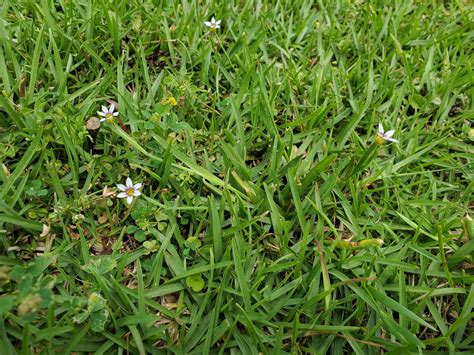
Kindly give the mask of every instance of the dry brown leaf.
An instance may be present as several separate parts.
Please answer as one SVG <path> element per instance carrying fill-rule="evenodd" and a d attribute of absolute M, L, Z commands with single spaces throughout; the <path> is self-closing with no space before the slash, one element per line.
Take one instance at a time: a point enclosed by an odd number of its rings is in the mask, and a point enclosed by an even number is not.
<path fill-rule="evenodd" d="M 50 227 L 48 225 L 44 224 L 43 223 L 42 229 L 42 233 L 41 231 L 40 237 L 45 237 L 49 235 L 50 231 Z"/>
<path fill-rule="evenodd" d="M 3 171 L 4 173 L 7 177 L 11 175 L 11 173 L 8 168 L 5 164 L 2 164 Z"/>
<path fill-rule="evenodd" d="M 167 308 L 168 309 L 176 309 L 177 307 L 178 295 L 176 294 L 167 294 L 169 295 L 164 295 L 161 299 L 161 304 Z"/>
<path fill-rule="evenodd" d="M 103 190 L 102 196 L 105 197 L 113 196 L 117 193 L 116 192 L 112 190 L 106 186 L 105 186 Z"/>
<path fill-rule="evenodd" d="M 99 224 L 103 224 L 107 222 L 108 218 L 107 214 L 105 213 L 104 213 L 100 216 L 99 216 L 98 220 Z"/>
<path fill-rule="evenodd" d="M 179 333 L 178 324 L 175 322 L 170 322 L 168 328 L 168 333 L 174 344 L 177 344 L 179 341 Z"/>
<path fill-rule="evenodd" d="M 101 124 L 99 119 L 96 117 L 90 117 L 86 123 L 86 129 L 89 131 L 96 131 L 99 129 L 100 129 Z"/>
<path fill-rule="evenodd" d="M 80 239 L 80 234 L 76 232 L 77 228 L 75 225 L 69 225 L 67 228 L 69 234 L 71 238 L 76 239 Z"/>

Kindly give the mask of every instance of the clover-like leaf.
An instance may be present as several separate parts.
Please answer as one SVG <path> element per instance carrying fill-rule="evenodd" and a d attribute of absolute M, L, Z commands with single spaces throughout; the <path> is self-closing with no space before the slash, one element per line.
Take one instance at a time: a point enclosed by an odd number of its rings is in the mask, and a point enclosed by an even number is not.
<path fill-rule="evenodd" d="M 88 311 L 91 313 L 104 309 L 107 301 L 99 294 L 95 292 L 92 292 L 88 299 Z"/>
<path fill-rule="evenodd" d="M 0 315 L 6 313 L 11 310 L 14 305 L 15 299 L 16 297 L 12 295 L 6 295 L 4 296 L 0 296 Z"/>
<path fill-rule="evenodd" d="M 145 217 L 148 214 L 149 210 L 147 203 L 143 200 L 137 199 L 134 206 L 133 210 L 131 213 L 131 215 L 134 220 L 138 220 Z"/>
<path fill-rule="evenodd" d="M 100 332 L 104 330 L 105 329 L 105 325 L 108 319 L 109 313 L 106 309 L 102 309 L 102 310 L 95 312 L 91 313 L 89 318 L 90 320 L 91 329 L 96 332 Z"/>
<path fill-rule="evenodd" d="M 201 240 L 199 238 L 195 237 L 189 237 L 185 242 L 185 246 L 193 250 L 197 250 L 202 244 Z"/>
<path fill-rule="evenodd" d="M 197 292 L 201 291 L 204 287 L 205 286 L 205 282 L 204 281 L 200 275 L 194 275 L 186 278 L 186 282 L 187 286 L 192 288 L 193 291 Z"/>
<path fill-rule="evenodd" d="M 87 271 L 91 273 L 96 273 L 100 275 L 103 275 L 108 273 L 114 269 L 117 265 L 117 263 L 115 259 L 110 256 L 101 256 L 90 260 L 90 262 L 82 267 L 85 271 Z"/>
<path fill-rule="evenodd" d="M 134 233 L 134 237 L 137 241 L 141 242 L 145 241 L 146 237 L 146 235 L 144 231 L 142 230 L 138 230 L 138 231 Z"/>
<path fill-rule="evenodd" d="M 73 317 L 72 320 L 74 323 L 78 323 L 78 324 L 83 322 L 88 318 L 90 314 L 89 311 L 85 310 Z"/>
<path fill-rule="evenodd" d="M 147 241 L 143 242 L 143 246 L 146 250 L 145 254 L 148 255 L 149 253 L 158 251 L 159 247 L 157 245 L 157 241 L 155 240 L 150 240 L 152 241 Z"/>

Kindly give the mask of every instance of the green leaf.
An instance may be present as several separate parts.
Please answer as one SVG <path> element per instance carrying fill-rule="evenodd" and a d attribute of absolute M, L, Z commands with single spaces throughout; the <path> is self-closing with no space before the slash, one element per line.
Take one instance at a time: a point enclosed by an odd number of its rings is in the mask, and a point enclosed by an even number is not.
<path fill-rule="evenodd" d="M 89 311 L 85 310 L 83 311 L 77 315 L 73 317 L 73 322 L 76 323 L 81 323 L 85 321 L 89 316 L 90 315 Z"/>
<path fill-rule="evenodd" d="M 107 302 L 101 295 L 95 292 L 92 292 L 88 299 L 88 310 L 90 313 L 98 311 L 104 309 L 105 306 Z"/>
<path fill-rule="evenodd" d="M 374 287 L 367 286 L 368 291 L 370 292 L 375 299 L 389 308 L 410 319 L 420 324 L 433 330 L 437 330 L 436 329 L 420 317 L 391 298 L 385 295 Z"/>
<path fill-rule="evenodd" d="M 30 274 L 25 274 L 23 278 L 21 280 L 18 285 L 18 289 L 20 297 L 24 297 L 25 295 L 29 293 L 30 289 L 32 288 L 33 282 L 33 276 Z"/>
<path fill-rule="evenodd" d="M 109 314 L 107 310 L 106 309 L 102 309 L 102 310 L 91 313 L 89 318 L 91 327 L 92 330 L 96 332 L 100 332 L 104 330 L 105 329 L 105 325 L 107 322 Z"/>
<path fill-rule="evenodd" d="M 186 278 L 186 282 L 187 286 L 192 288 L 194 290 L 193 291 L 197 292 L 201 291 L 204 287 L 205 286 L 205 282 L 204 281 L 200 275 L 194 275 Z"/>
<path fill-rule="evenodd" d="M 85 271 L 92 273 L 96 273 L 100 275 L 103 275 L 108 273 L 114 269 L 116 268 L 117 264 L 116 260 L 112 257 L 110 256 L 99 256 L 101 257 L 91 258 L 90 262 L 82 267 Z"/>
<path fill-rule="evenodd" d="M 147 202 L 141 199 L 138 199 L 135 203 L 132 210 L 131 215 L 134 220 L 138 220 L 145 217 L 148 213 L 149 209 Z"/>
<path fill-rule="evenodd" d="M 4 296 L 0 296 L 0 315 L 4 314 L 8 312 L 13 308 L 16 297 L 12 295 L 2 295 Z"/>
<path fill-rule="evenodd" d="M 148 255 L 149 253 L 158 251 L 159 249 L 158 245 L 156 240 L 152 240 L 150 241 L 146 241 L 142 244 L 145 249 L 147 249 L 147 250 L 146 254 Z"/>
<path fill-rule="evenodd" d="M 127 233 L 129 234 L 132 234 L 138 230 L 138 227 L 134 225 L 128 225 L 126 231 L 127 229 Z"/>
<path fill-rule="evenodd" d="M 153 122 L 147 121 L 144 125 L 145 129 L 150 130 L 156 129 L 155 128 L 155 124 Z"/>
<path fill-rule="evenodd" d="M 43 228 L 43 226 L 41 223 L 31 220 L 23 218 L 18 216 L 1 213 L 0 216 L 0 222 L 4 222 L 23 227 L 24 228 L 31 231 L 41 232 Z"/>
<path fill-rule="evenodd" d="M 196 237 L 189 237 L 185 242 L 185 246 L 193 250 L 198 250 L 202 243 L 200 239 Z"/>
<path fill-rule="evenodd" d="M 134 237 L 137 241 L 141 242 L 145 241 L 146 237 L 146 233 L 142 230 L 138 230 L 138 231 L 134 233 Z"/>
<path fill-rule="evenodd" d="M 54 260 L 54 258 L 52 257 L 45 256 L 41 256 L 37 258 L 36 258 L 34 262 L 29 265 L 26 272 L 30 274 L 35 277 L 41 275 Z"/>
<path fill-rule="evenodd" d="M 49 306 L 53 303 L 53 293 L 51 289 L 43 288 L 45 289 L 41 289 L 36 292 L 40 295 L 41 299 L 41 307 L 45 308 Z"/>

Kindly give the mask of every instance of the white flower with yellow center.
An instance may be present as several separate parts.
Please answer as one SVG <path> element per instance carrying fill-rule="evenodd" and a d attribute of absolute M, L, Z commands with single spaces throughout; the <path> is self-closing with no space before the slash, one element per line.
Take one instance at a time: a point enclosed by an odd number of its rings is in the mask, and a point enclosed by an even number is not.
<path fill-rule="evenodd" d="M 216 21 L 214 17 L 212 17 L 211 21 L 206 21 L 205 24 L 206 26 L 211 28 L 211 31 L 216 31 L 216 29 L 220 28 L 220 26 L 221 20 Z"/>
<path fill-rule="evenodd" d="M 132 180 L 128 176 L 126 180 L 126 185 L 120 184 L 117 185 L 118 189 L 122 191 L 116 196 L 119 198 L 126 198 L 128 204 L 130 205 L 133 201 L 133 199 L 141 194 L 142 193 L 138 190 L 142 187 L 142 183 L 133 184 Z"/>
<path fill-rule="evenodd" d="M 382 145 L 385 141 L 389 141 L 397 143 L 400 142 L 392 137 L 395 132 L 395 130 L 390 130 L 386 132 L 385 132 L 383 127 L 381 123 L 379 123 L 377 136 L 375 140 L 376 144 Z"/>
<path fill-rule="evenodd" d="M 111 104 L 109 108 L 102 106 L 102 111 L 97 111 L 97 114 L 101 116 L 100 122 L 102 122 L 106 120 L 109 122 L 113 122 L 115 116 L 116 118 L 119 114 L 119 112 L 117 111 L 115 111 L 115 105 L 113 104 Z"/>

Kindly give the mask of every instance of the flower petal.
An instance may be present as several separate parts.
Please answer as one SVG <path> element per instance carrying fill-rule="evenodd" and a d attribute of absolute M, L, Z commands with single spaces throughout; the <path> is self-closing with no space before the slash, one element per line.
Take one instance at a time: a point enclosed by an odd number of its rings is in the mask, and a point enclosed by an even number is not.
<path fill-rule="evenodd" d="M 217 24 L 216 23 L 215 28 L 220 28 L 220 26 L 221 25 Z"/>
<path fill-rule="evenodd" d="M 138 183 L 134 185 L 133 188 L 136 189 L 140 189 L 142 187 L 142 183 Z"/>
<path fill-rule="evenodd" d="M 112 103 L 109 108 L 109 113 L 113 113 L 115 109 L 115 104 Z"/>
<path fill-rule="evenodd" d="M 133 188 L 133 183 L 130 177 L 127 177 L 126 181 L 126 185 L 127 189 L 132 188 Z"/>
<path fill-rule="evenodd" d="M 216 22 L 214 17 L 211 18 L 211 23 L 214 23 L 215 25 L 215 21 Z"/>
<path fill-rule="evenodd" d="M 395 132 L 395 130 L 390 130 L 384 133 L 385 137 L 389 137 L 393 136 L 393 135 Z"/>
<path fill-rule="evenodd" d="M 113 113 L 114 118 L 115 117 L 119 115 L 119 112 L 117 111 Z"/>
<path fill-rule="evenodd" d="M 108 111 L 107 107 L 103 106 L 101 107 L 102 111 L 102 112 L 107 113 Z"/>
<path fill-rule="evenodd" d="M 127 198 L 127 202 L 129 205 L 133 202 L 133 198 L 135 197 L 131 196 L 128 196 Z"/>
<path fill-rule="evenodd" d="M 133 192 L 133 196 L 140 196 L 141 194 L 142 193 L 138 190 L 134 190 Z"/>
<path fill-rule="evenodd" d="M 381 123 L 379 122 L 378 126 L 378 130 L 379 134 L 383 135 L 384 133 L 384 129 Z"/>
<path fill-rule="evenodd" d="M 122 191 L 126 191 L 127 189 L 127 187 L 125 185 L 121 184 L 117 184 L 117 188 Z"/>
<path fill-rule="evenodd" d="M 397 143 L 400 141 L 397 140 L 389 137 L 385 137 L 386 140 L 389 141 Z"/>
<path fill-rule="evenodd" d="M 216 25 L 220 25 L 221 21 L 222 20 L 218 20 L 217 22 L 216 20 Z"/>
<path fill-rule="evenodd" d="M 126 198 L 128 196 L 126 192 L 121 192 L 116 196 L 119 198 Z"/>
<path fill-rule="evenodd" d="M 205 24 L 206 26 L 211 27 L 212 25 L 212 23 L 208 21 L 206 21 Z"/>
<path fill-rule="evenodd" d="M 97 114 L 103 117 L 107 116 L 106 115 L 106 113 L 99 111 L 97 111 Z"/>

